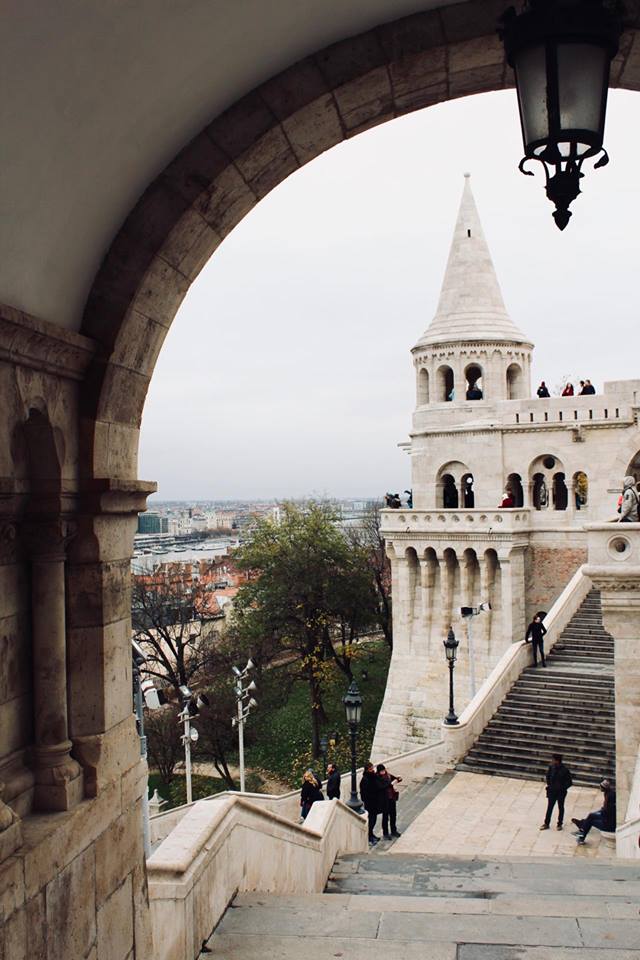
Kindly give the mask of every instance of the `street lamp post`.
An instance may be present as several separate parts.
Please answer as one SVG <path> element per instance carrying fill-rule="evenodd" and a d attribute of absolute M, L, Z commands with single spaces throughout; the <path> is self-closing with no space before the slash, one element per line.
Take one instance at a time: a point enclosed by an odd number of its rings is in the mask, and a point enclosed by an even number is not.
<path fill-rule="evenodd" d="M 545 169 L 547 195 L 556 207 L 553 217 L 560 231 L 565 228 L 571 216 L 569 206 L 580 193 L 581 168 L 586 159 L 600 157 L 595 164 L 596 168 L 606 165 L 609 157 L 603 147 L 607 97 L 611 61 L 616 56 L 623 27 L 623 4 L 618 0 L 525 0 L 523 11 L 518 14 L 512 5 L 503 15 L 499 33 L 504 42 L 507 61 L 514 68 L 525 155 L 519 166 L 522 173 L 533 175 L 525 167 L 529 160 L 539 161 Z"/>
<path fill-rule="evenodd" d="M 240 779 L 240 792 L 245 793 L 244 731 L 244 725 L 252 708 L 257 707 L 257 702 L 250 694 L 257 689 L 254 680 L 244 686 L 250 672 L 254 667 L 253 659 L 249 659 L 243 670 L 236 667 L 232 667 L 234 678 L 234 689 L 236 700 L 236 715 L 232 720 L 232 726 L 238 726 L 238 744 Z"/>
<path fill-rule="evenodd" d="M 322 759 L 323 769 L 322 780 L 326 779 L 327 769 L 327 759 L 328 743 L 328 739 L 327 735 L 320 736 L 319 746 L 320 744 L 320 751 Z"/>
<path fill-rule="evenodd" d="M 185 774 L 186 800 L 187 804 L 192 804 L 192 778 L 191 745 L 197 743 L 199 736 L 198 730 L 191 726 L 191 721 L 199 715 L 199 709 L 203 706 L 208 706 L 209 702 L 208 698 L 203 694 L 194 695 L 188 685 L 180 685 L 179 692 L 182 708 L 178 718 L 183 727 L 183 734 L 181 738 L 185 753 Z"/>
<path fill-rule="evenodd" d="M 462 607 L 460 610 L 461 616 L 466 620 L 469 656 L 470 700 L 476 695 L 475 662 L 472 637 L 472 618 L 484 612 L 489 612 L 491 608 L 490 602 L 483 602 L 477 607 Z"/>
<path fill-rule="evenodd" d="M 361 719 L 362 705 L 362 699 L 355 680 L 352 680 L 348 691 L 343 700 L 347 722 L 350 732 L 351 754 L 351 794 L 347 804 L 353 811 L 359 814 L 363 812 L 363 806 L 358 796 L 356 777 L 356 744 L 358 727 Z"/>
<path fill-rule="evenodd" d="M 450 626 L 447 637 L 443 642 L 449 670 L 449 711 L 445 719 L 446 725 L 454 725 L 458 724 L 458 718 L 455 712 L 454 705 L 454 693 L 453 674 L 456 658 L 456 652 L 459 644 L 451 627 Z"/>

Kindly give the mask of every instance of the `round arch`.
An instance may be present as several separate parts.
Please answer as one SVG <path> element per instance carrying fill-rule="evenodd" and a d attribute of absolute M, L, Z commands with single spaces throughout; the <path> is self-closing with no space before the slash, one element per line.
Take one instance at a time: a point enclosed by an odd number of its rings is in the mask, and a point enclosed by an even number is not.
<path fill-rule="evenodd" d="M 80 401 L 82 447 L 81 463 L 84 476 L 129 479 L 136 477 L 139 428 L 148 386 L 163 340 L 191 283 L 225 237 L 256 204 L 289 175 L 334 145 L 390 119 L 450 99 L 514 86 L 501 43 L 495 32 L 495 7 L 481 0 L 445 5 L 377 26 L 317 51 L 264 82 L 214 118 L 190 141 L 146 188 L 112 242 L 89 292 L 80 332 L 98 342 L 98 351 L 85 380 Z M 624 36 L 621 54 L 613 65 L 612 85 L 638 89 L 633 73 L 624 73 L 634 30 Z M 629 25 L 637 28 L 636 18 L 629 18 Z"/>

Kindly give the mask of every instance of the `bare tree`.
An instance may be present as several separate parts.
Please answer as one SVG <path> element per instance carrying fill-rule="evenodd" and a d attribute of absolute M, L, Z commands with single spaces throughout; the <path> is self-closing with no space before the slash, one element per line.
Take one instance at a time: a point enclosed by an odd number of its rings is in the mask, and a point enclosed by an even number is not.
<path fill-rule="evenodd" d="M 181 731 L 175 712 L 169 705 L 159 710 L 147 711 L 145 717 L 145 731 L 147 738 L 148 752 L 152 767 L 158 770 L 162 783 L 168 786 L 173 780 L 176 766 L 184 756 L 181 738 Z"/>
<path fill-rule="evenodd" d="M 391 578 L 391 569 L 390 562 L 386 554 L 384 538 L 381 529 L 381 505 L 375 502 L 370 504 L 366 513 L 357 525 L 350 527 L 347 534 L 352 543 L 362 549 L 366 554 L 372 577 L 377 622 L 390 649 L 393 649 Z"/>

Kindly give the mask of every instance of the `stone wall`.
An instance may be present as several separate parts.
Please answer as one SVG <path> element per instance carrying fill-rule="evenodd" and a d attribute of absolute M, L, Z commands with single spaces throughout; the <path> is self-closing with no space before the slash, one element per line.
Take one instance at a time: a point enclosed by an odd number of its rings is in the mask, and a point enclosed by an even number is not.
<path fill-rule="evenodd" d="M 549 611 L 573 575 L 587 560 L 587 545 L 581 546 L 558 545 L 554 546 L 532 542 L 525 554 L 525 576 L 526 622 L 530 622 L 537 611 L 542 610 Z"/>

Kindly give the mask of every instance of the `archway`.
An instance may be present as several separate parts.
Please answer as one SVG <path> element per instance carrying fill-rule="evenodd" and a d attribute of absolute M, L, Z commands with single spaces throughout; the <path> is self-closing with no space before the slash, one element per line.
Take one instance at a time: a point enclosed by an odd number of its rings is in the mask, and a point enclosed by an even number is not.
<path fill-rule="evenodd" d="M 453 401 L 455 398 L 455 389 L 454 374 L 452 368 L 447 365 L 441 365 L 436 372 L 436 379 L 437 401 L 442 402 Z"/>
<path fill-rule="evenodd" d="M 480 365 L 476 363 L 471 363 L 465 368 L 466 396 L 466 400 L 480 400 L 484 398 L 483 377 L 483 371 Z"/>
<path fill-rule="evenodd" d="M 418 373 L 418 379 L 417 402 L 418 406 L 428 405 L 429 401 L 429 376 L 428 372 L 425 368 L 421 368 Z"/>
<path fill-rule="evenodd" d="M 524 376 L 521 366 L 517 363 L 512 363 L 507 369 L 506 373 L 507 395 L 508 400 L 524 399 Z"/>
<path fill-rule="evenodd" d="M 475 501 L 474 478 L 472 473 L 466 473 L 461 479 L 461 501 L 464 508 L 472 509 L 475 505 Z"/>
<path fill-rule="evenodd" d="M 507 478 L 505 489 L 511 494 L 513 501 L 513 506 L 516 508 L 521 508 L 524 504 L 524 494 L 521 477 L 518 473 L 511 473 Z"/>
<path fill-rule="evenodd" d="M 574 475 L 572 481 L 572 487 L 575 505 L 576 510 L 586 509 L 588 505 L 589 493 L 589 486 L 587 474 L 582 471 L 577 471 Z"/>
<path fill-rule="evenodd" d="M 459 496 L 455 478 L 450 474 L 444 474 L 442 477 L 442 504 L 445 509 L 457 509 L 459 505 Z"/>
<path fill-rule="evenodd" d="M 565 473 L 559 472 L 553 475 L 552 492 L 552 501 L 554 510 L 563 511 L 567 509 L 568 503 L 568 492 L 565 479 Z"/>

